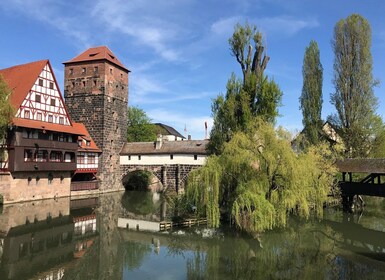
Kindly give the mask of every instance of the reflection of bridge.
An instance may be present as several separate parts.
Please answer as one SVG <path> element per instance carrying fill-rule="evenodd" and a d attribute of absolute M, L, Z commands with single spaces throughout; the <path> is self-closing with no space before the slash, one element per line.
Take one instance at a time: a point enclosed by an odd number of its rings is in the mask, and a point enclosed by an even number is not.
<path fill-rule="evenodd" d="M 131 172 L 139 170 L 144 170 L 149 171 L 155 175 L 163 185 L 163 188 L 171 188 L 177 192 L 183 190 L 186 177 L 191 171 L 201 166 L 205 163 L 207 155 L 206 148 L 208 140 L 169 141 L 163 141 L 159 139 L 155 142 L 143 142 L 125 143 L 120 154 L 120 162 L 123 173 L 123 179 Z"/>
<path fill-rule="evenodd" d="M 345 222 L 341 223 L 333 221 L 327 220 L 323 220 L 322 223 L 331 227 L 337 234 L 341 234 L 341 237 L 334 239 L 340 243 L 342 249 L 354 252 L 360 255 L 364 256 L 380 261 L 385 262 L 385 232 L 375 230 L 371 229 L 365 228 L 361 225 L 353 222 Z M 332 237 L 333 239 L 336 237 Z"/>
<path fill-rule="evenodd" d="M 342 181 L 338 182 L 342 193 L 344 207 L 347 209 L 351 208 L 353 204 L 353 197 L 356 195 L 364 195 L 385 197 L 385 159 L 346 159 L 337 162 L 337 168 L 342 174 Z M 354 180 L 353 173 L 368 174 L 364 179 Z"/>

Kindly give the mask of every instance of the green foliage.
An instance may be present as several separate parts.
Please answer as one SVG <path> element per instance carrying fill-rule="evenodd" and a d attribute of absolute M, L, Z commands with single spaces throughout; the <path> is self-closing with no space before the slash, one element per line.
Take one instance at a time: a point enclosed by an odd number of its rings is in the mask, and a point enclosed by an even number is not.
<path fill-rule="evenodd" d="M 210 152 L 217 154 L 221 153 L 225 143 L 229 141 L 236 132 L 245 130 L 251 120 L 257 116 L 268 122 L 273 123 L 278 115 L 278 108 L 281 104 L 282 93 L 277 85 L 273 80 L 269 80 L 263 73 L 270 58 L 264 52 L 261 33 L 257 31 L 256 27 L 251 27 L 247 22 L 244 26 L 237 24 L 234 32 L 232 36 L 229 40 L 230 47 L 232 54 L 236 59 L 240 66 L 243 74 L 242 80 L 238 79 L 233 73 L 228 81 L 226 95 L 220 95 L 213 101 L 212 110 L 214 124 L 210 136 L 210 142 L 208 148 Z M 252 40 L 254 43 L 254 52 L 251 44 Z"/>
<path fill-rule="evenodd" d="M 4 139 L 8 127 L 11 122 L 14 115 L 14 110 L 9 101 L 9 97 L 11 93 L 11 89 L 8 86 L 2 75 L 0 75 L 0 139 Z"/>
<path fill-rule="evenodd" d="M 371 29 L 367 20 L 358 14 L 353 14 L 345 19 L 341 19 L 335 26 L 334 31 L 334 37 L 332 41 L 335 56 L 334 65 L 334 79 L 335 91 L 331 96 L 331 103 L 335 106 L 337 113 L 329 117 L 332 124 L 337 127 L 350 157 L 367 157 L 371 144 L 370 142 L 372 137 L 371 124 L 378 102 L 373 92 L 373 87 L 377 84 L 372 75 L 372 57 L 370 49 L 371 45 Z"/>
<path fill-rule="evenodd" d="M 148 189 L 151 182 L 151 179 L 152 173 L 148 171 L 142 170 L 137 170 L 139 171 L 135 171 L 128 174 L 128 178 L 126 178 L 124 186 L 126 190 L 146 190 Z"/>
<path fill-rule="evenodd" d="M 127 142 L 146 142 L 155 141 L 156 137 L 155 126 L 151 124 L 151 120 L 146 114 L 143 110 L 137 107 L 129 107 L 127 117 L 128 115 Z"/>
<path fill-rule="evenodd" d="M 206 165 L 192 173 L 188 178 L 186 195 L 200 211 L 206 213 L 211 226 L 219 226 L 220 213 L 230 216 L 231 220 L 241 229 L 250 232 L 258 232 L 275 227 L 281 227 L 286 225 L 289 212 L 308 219 L 312 209 L 316 216 L 321 216 L 323 212 L 323 206 L 332 185 L 336 170 L 333 164 L 333 156 L 327 145 L 320 145 L 316 147 L 311 147 L 304 153 L 297 155 L 292 151 L 289 140 L 279 137 L 272 125 L 259 119 L 254 119 L 247 127 L 244 132 L 236 132 L 230 141 L 224 145 L 223 153 L 218 156 L 210 156 Z"/>
<path fill-rule="evenodd" d="M 302 122 L 304 127 L 304 132 L 309 144 L 313 145 L 318 143 L 320 138 L 320 132 L 322 124 L 321 115 L 323 98 L 322 97 L 323 69 L 320 60 L 320 54 L 317 42 L 312 40 L 307 48 L 306 47 L 303 63 L 302 73 L 303 75 L 303 82 L 302 93 L 300 97 L 300 108 L 302 111 L 303 118 Z"/>

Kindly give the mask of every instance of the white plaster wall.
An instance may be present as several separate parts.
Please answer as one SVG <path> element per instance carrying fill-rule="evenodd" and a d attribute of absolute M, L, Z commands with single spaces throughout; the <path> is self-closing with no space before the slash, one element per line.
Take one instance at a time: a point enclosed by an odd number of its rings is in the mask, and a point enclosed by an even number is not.
<path fill-rule="evenodd" d="M 132 156 L 124 155 L 120 155 L 120 165 L 158 165 L 170 164 L 168 165 L 174 164 L 197 165 L 204 165 L 206 161 L 206 156 L 202 155 L 197 155 L 197 160 L 195 160 L 193 154 L 185 154 L 173 155 L 173 159 L 170 159 L 170 155 L 169 154 L 165 155 L 141 155 L 139 160 L 139 155 L 130 155 Z"/>

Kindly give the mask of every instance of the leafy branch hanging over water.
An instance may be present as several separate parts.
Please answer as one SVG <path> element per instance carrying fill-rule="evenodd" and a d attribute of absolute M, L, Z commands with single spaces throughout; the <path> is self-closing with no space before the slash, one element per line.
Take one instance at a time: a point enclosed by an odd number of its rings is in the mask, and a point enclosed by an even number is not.
<path fill-rule="evenodd" d="M 210 156 L 205 166 L 191 173 L 188 179 L 186 195 L 192 204 L 196 205 L 198 213 L 205 213 L 211 226 L 215 227 L 219 225 L 221 216 L 229 216 L 231 222 L 237 225 L 240 229 L 250 232 L 258 232 L 275 227 L 286 226 L 288 215 L 292 213 L 307 219 L 313 209 L 316 216 L 321 216 L 323 212 L 323 206 L 333 182 L 336 167 L 331 163 L 332 157 L 327 146 L 320 145 L 315 148 L 309 148 L 307 152 L 298 155 L 294 153 L 290 146 L 290 142 L 278 136 L 272 125 L 257 119 L 251 123 L 244 132 L 236 132 L 229 142 L 225 144 L 222 154 Z"/>

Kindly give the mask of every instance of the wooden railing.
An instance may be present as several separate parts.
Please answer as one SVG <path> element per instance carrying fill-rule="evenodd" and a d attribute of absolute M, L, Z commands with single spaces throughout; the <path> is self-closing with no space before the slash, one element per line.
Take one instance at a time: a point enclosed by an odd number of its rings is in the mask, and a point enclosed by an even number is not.
<path fill-rule="evenodd" d="M 90 190 L 94 190 L 99 188 L 99 181 L 95 180 L 96 181 L 83 181 L 71 182 L 71 191 L 77 191 Z"/>

